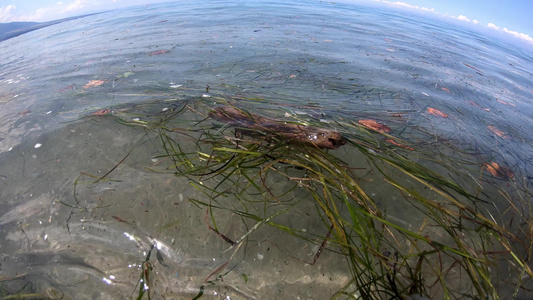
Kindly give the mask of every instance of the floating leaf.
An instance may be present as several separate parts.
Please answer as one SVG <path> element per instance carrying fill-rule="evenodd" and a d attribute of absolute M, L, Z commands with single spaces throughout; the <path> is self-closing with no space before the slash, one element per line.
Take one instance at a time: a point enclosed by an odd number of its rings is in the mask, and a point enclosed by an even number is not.
<path fill-rule="evenodd" d="M 166 53 L 171 52 L 168 50 L 157 50 L 159 51 L 155 51 L 151 53 L 150 52 L 150 56 L 157 55 L 165 54 Z"/>
<path fill-rule="evenodd" d="M 495 134 L 500 137 L 504 139 L 509 139 L 509 136 L 504 132 L 498 129 L 492 125 L 489 125 L 488 128 Z"/>
<path fill-rule="evenodd" d="M 86 84 L 83 86 L 83 89 L 91 88 L 92 87 L 96 87 L 101 85 L 106 82 L 102 80 L 92 80 L 90 81 Z"/>
<path fill-rule="evenodd" d="M 358 121 L 361 124 L 366 127 L 373 129 L 377 131 L 384 132 L 389 132 L 392 130 L 387 126 L 382 124 L 377 122 L 377 121 L 370 119 L 363 119 Z"/>
<path fill-rule="evenodd" d="M 71 84 L 67 86 L 59 89 L 59 92 L 65 92 L 69 90 L 74 89 L 74 85 Z"/>
<path fill-rule="evenodd" d="M 27 115 L 28 114 L 32 112 L 29 110 L 24 110 L 22 111 L 21 111 L 18 115 L 22 117 L 23 116 Z"/>
<path fill-rule="evenodd" d="M 450 90 L 448 88 L 442 87 L 441 88 L 441 89 L 449 93 L 450 93 Z"/>
<path fill-rule="evenodd" d="M 427 111 L 431 114 L 436 116 L 445 117 L 443 118 L 448 118 L 448 115 L 447 115 L 441 111 L 437 109 L 431 108 L 427 108 Z"/>
<path fill-rule="evenodd" d="M 482 72 L 478 69 L 469 65 L 470 64 L 463 63 L 464 65 L 472 69 L 477 71 L 481 76 L 482 74 Z"/>
<path fill-rule="evenodd" d="M 511 106 L 516 107 L 516 105 L 508 102 L 506 102 L 498 98 L 496 99 L 497 101 L 498 102 L 502 104 Z"/>
<path fill-rule="evenodd" d="M 404 145 L 395 141 L 391 139 L 386 139 L 386 141 L 396 146 L 409 150 L 415 150 L 414 148 Z"/>
<path fill-rule="evenodd" d="M 485 165 L 485 166 L 487 170 L 491 175 L 504 179 L 512 179 L 514 176 L 513 172 L 509 169 L 501 166 L 497 163 L 495 162 L 491 162 L 486 164 Z"/>
<path fill-rule="evenodd" d="M 112 113 L 112 110 L 110 109 L 102 109 L 98 110 L 90 114 L 90 115 L 95 116 L 102 116 L 107 115 Z"/>

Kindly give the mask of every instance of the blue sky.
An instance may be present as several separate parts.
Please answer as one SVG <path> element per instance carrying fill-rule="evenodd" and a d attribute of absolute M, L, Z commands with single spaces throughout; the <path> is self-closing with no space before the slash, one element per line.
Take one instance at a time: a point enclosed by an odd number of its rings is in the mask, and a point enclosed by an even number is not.
<path fill-rule="evenodd" d="M 336 0 L 340 2 L 345 2 L 359 4 L 369 3 L 386 6 L 396 9 L 402 9 L 420 13 L 432 17 L 452 19 L 463 22 L 465 25 L 499 33 L 504 36 L 533 45 L 533 0 L 405 0 L 401 1 L 391 0 Z M 33 21 L 37 22 L 48 21 L 92 12 L 142 4 L 162 2 L 168 2 L 168 0 L 37 0 L 0 0 L 0 23 L 19 21 Z"/>

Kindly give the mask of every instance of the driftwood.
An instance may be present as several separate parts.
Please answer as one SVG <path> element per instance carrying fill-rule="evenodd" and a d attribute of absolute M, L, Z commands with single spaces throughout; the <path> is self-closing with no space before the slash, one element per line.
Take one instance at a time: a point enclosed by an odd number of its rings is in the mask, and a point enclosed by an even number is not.
<path fill-rule="evenodd" d="M 259 133 L 266 135 L 275 135 L 290 140 L 294 140 L 314 145 L 321 148 L 330 149 L 336 149 L 345 144 L 346 140 L 341 134 L 335 131 L 311 126 L 300 125 L 279 120 L 272 119 L 247 112 L 232 106 L 220 106 L 214 108 L 208 115 L 218 121 L 226 123 L 239 129 L 243 134 L 256 135 Z"/>

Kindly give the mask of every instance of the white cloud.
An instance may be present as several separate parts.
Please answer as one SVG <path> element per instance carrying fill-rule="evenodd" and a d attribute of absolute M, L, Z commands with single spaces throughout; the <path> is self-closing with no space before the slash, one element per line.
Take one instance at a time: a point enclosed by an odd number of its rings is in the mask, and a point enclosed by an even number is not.
<path fill-rule="evenodd" d="M 503 31 L 515 37 L 519 38 L 528 42 L 532 44 L 533 44 L 533 38 L 530 36 L 526 34 L 515 31 L 508 30 L 507 28 L 504 28 Z"/>
<path fill-rule="evenodd" d="M 510 30 L 507 28 L 503 28 L 503 29 L 493 23 L 489 23 L 488 22 L 487 27 L 497 31 L 503 32 L 533 44 L 533 38 L 530 36 L 526 34 L 515 31 Z"/>
<path fill-rule="evenodd" d="M 78 10 L 83 8 L 86 7 L 87 1 L 88 0 L 77 0 L 67 5 L 67 7 L 62 11 L 64 12 L 68 12 Z"/>
<path fill-rule="evenodd" d="M 377 0 L 377 1 L 392 5 L 404 7 L 412 9 L 422 10 L 425 11 L 434 12 L 434 9 L 432 8 L 421 7 L 403 2 L 398 1 L 394 2 L 383 0 Z"/>
<path fill-rule="evenodd" d="M 40 22 L 63 18 L 82 13 L 84 9 L 90 7 L 91 5 L 90 1 L 86 0 L 75 0 L 66 2 L 60 1 L 56 2 L 55 5 L 39 8 L 32 12 L 15 14 L 11 12 L 16 8 L 14 5 L 9 5 L 5 7 L 0 7 L 0 23 L 9 22 L 27 21 Z"/>
<path fill-rule="evenodd" d="M 434 8 L 419 7 L 419 6 L 409 4 L 405 2 L 398 1 L 394 2 L 385 0 L 374 0 L 374 1 L 396 6 L 402 7 L 410 9 L 425 11 L 434 13 L 438 15 L 446 17 L 450 17 L 456 19 L 467 22 L 470 22 L 477 25 L 482 25 L 479 21 L 475 19 L 471 20 L 467 17 L 463 15 L 456 16 L 449 16 L 448 14 L 444 14 L 436 12 Z M 493 23 L 488 23 L 486 27 L 505 33 L 533 44 L 533 38 L 526 34 L 504 28 L 502 29 Z"/>
<path fill-rule="evenodd" d="M 500 28 L 494 24 L 492 23 L 488 23 L 487 26 L 488 27 L 492 29 L 499 30 Z"/>
<path fill-rule="evenodd" d="M 2 6 L 1 8 L 0 6 L 0 22 L 9 22 L 12 17 L 11 11 L 14 9 L 16 9 L 16 6 L 14 5 L 7 5 L 6 7 Z"/>
<path fill-rule="evenodd" d="M 470 19 L 468 17 L 461 15 L 457 16 L 459 17 L 452 17 L 462 21 L 470 22 Z"/>

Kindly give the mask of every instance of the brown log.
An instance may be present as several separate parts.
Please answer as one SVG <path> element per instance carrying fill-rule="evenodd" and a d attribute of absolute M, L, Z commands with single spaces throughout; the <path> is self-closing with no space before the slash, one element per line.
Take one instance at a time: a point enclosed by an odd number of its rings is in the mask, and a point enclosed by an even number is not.
<path fill-rule="evenodd" d="M 244 111 L 233 106 L 217 106 L 208 115 L 216 120 L 230 125 L 239 128 L 242 133 L 251 134 L 261 132 L 266 135 L 270 134 L 279 136 L 289 140 L 294 140 L 314 145 L 320 148 L 331 149 L 336 149 L 345 144 L 346 140 L 341 134 L 336 131 L 310 126 L 301 125 L 273 119 L 261 116 Z"/>

